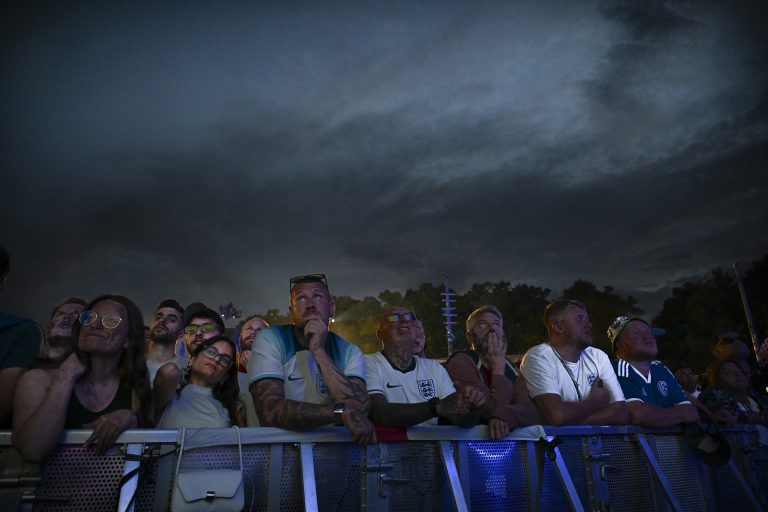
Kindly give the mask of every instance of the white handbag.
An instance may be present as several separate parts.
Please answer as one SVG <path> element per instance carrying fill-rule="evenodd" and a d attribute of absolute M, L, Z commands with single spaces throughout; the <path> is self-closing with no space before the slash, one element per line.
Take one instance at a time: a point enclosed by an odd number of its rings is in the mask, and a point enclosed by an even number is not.
<path fill-rule="evenodd" d="M 190 512 L 207 511 L 240 512 L 244 506 L 243 466 L 242 455 L 242 447 L 239 428 L 234 426 L 237 435 L 240 469 L 207 469 L 186 471 L 179 474 L 186 436 L 186 429 L 182 429 L 182 439 L 176 467 L 176 475 L 171 506 L 172 512 Z"/>

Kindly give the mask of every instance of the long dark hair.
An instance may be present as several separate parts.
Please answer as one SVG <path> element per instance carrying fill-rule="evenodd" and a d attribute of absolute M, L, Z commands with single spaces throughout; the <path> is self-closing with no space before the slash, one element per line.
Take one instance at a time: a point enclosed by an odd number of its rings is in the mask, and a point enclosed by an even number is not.
<path fill-rule="evenodd" d="M 139 409 L 137 413 L 139 427 L 147 428 L 153 425 L 151 409 L 151 389 L 149 383 L 149 374 L 146 364 L 144 353 L 144 323 L 142 315 L 138 307 L 129 299 L 120 295 L 105 294 L 94 299 L 87 304 L 86 310 L 92 309 L 98 302 L 111 301 L 121 304 L 127 312 L 129 346 L 122 351 L 118 367 L 118 372 L 121 386 L 124 384 L 139 397 Z M 90 368 L 90 355 L 80 351 L 79 344 L 75 346 L 75 351 L 88 369 L 86 373 Z M 73 327 L 73 337 L 78 341 L 81 324 L 77 321 Z"/>
<path fill-rule="evenodd" d="M 222 335 L 217 335 L 203 342 L 194 353 L 192 357 L 196 358 L 201 351 L 219 341 L 223 341 L 227 343 L 232 347 L 234 356 L 233 363 L 229 368 L 225 378 L 222 383 L 213 388 L 213 397 L 221 402 L 227 411 L 232 425 L 238 425 L 238 419 L 242 414 L 244 406 L 239 397 L 240 392 L 237 375 L 238 371 L 237 364 L 237 348 L 235 344 L 229 337 Z M 192 364 L 191 361 L 185 372 L 180 386 L 178 392 L 189 383 L 191 372 Z"/>

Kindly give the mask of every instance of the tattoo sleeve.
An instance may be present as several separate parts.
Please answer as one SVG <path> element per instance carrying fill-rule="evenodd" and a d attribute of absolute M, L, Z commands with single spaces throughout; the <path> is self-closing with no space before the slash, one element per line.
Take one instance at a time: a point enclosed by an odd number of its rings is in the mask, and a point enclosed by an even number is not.
<path fill-rule="evenodd" d="M 371 405 L 371 411 L 370 416 L 373 423 L 378 426 L 384 426 L 407 427 L 419 424 L 432 418 L 431 408 L 427 402 L 410 404 L 404 403 L 389 403 L 384 395 L 378 393 L 370 395 Z"/>
<path fill-rule="evenodd" d="M 370 407 L 370 401 L 365 384 L 362 380 L 352 377 L 348 377 L 336 366 L 325 352 L 320 355 L 315 354 L 315 359 L 317 363 L 324 382 L 331 400 L 335 402 L 344 402 L 347 407 L 352 408 L 363 413 L 367 414 Z"/>
<path fill-rule="evenodd" d="M 286 399 L 284 391 L 284 382 L 273 379 L 267 379 L 254 383 L 250 388 L 259 420 L 261 426 L 282 428 L 290 430 L 302 431 L 333 423 L 334 419 L 332 409 L 329 404 L 313 404 Z"/>

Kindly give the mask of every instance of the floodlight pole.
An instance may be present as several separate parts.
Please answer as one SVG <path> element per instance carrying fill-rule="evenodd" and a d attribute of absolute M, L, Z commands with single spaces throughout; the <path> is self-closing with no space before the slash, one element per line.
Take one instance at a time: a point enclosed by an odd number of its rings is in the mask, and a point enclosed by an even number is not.
<path fill-rule="evenodd" d="M 456 301 L 455 297 L 456 293 L 450 291 L 447 275 L 444 279 L 444 285 L 445 291 L 441 295 L 443 299 L 442 315 L 444 319 L 444 323 L 446 331 L 448 352 L 449 357 L 454 352 L 454 342 L 453 327 L 456 323 L 455 319 L 457 315 L 455 314 L 456 309 L 454 305 Z"/>

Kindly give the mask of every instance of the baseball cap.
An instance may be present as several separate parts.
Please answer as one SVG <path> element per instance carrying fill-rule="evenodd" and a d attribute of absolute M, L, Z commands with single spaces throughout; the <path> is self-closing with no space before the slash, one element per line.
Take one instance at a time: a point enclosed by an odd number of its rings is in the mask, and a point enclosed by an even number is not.
<path fill-rule="evenodd" d="M 204 317 L 209 318 L 218 324 L 221 333 L 224 333 L 226 329 L 224 322 L 220 314 L 202 303 L 198 302 L 190 304 L 184 309 L 183 318 L 183 323 L 186 327 L 192 319 L 198 317 Z"/>
<path fill-rule="evenodd" d="M 630 315 L 622 315 L 615 318 L 608 327 L 607 334 L 613 349 L 615 350 L 615 342 L 618 338 L 625 327 L 632 321 L 636 320 L 645 324 L 650 327 L 651 331 L 654 336 L 660 336 L 665 334 L 666 330 L 658 328 L 652 327 L 651 324 L 642 318 Z"/>

